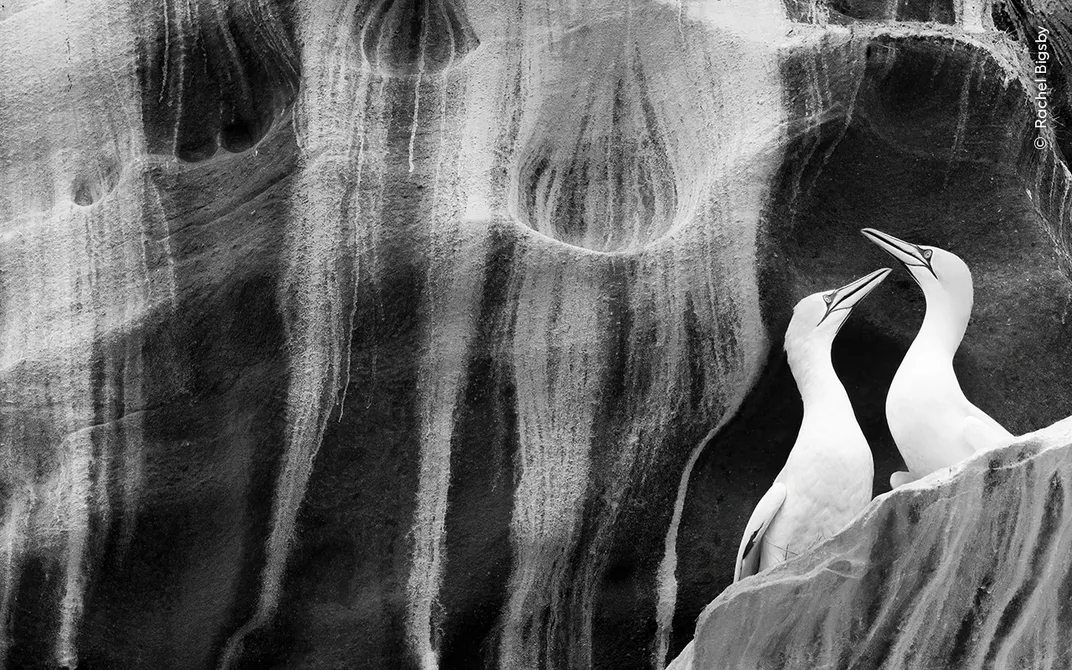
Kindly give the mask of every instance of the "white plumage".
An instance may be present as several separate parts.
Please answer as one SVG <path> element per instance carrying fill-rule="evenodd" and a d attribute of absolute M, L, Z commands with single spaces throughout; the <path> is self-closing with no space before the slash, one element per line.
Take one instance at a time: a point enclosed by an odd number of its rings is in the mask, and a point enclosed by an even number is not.
<path fill-rule="evenodd" d="M 973 286 L 970 270 L 958 256 L 939 248 L 912 244 L 873 229 L 864 229 L 862 234 L 902 263 L 923 290 L 926 301 L 926 313 L 921 328 L 895 375 L 887 396 L 886 413 L 890 431 L 909 471 L 896 473 L 891 478 L 891 485 L 896 487 L 962 460 L 977 451 L 1005 445 L 1012 441 L 1013 435 L 965 397 L 952 366 L 953 357 L 962 340 L 970 317 L 973 301 Z"/>
<path fill-rule="evenodd" d="M 882 269 L 838 289 L 805 297 L 796 306 L 784 341 L 790 367 L 804 403 L 804 415 L 798 436 L 785 465 L 770 488 L 757 505 L 748 522 L 738 551 L 734 582 L 780 563 L 842 530 L 871 500 L 874 470 L 871 452 L 857 421 L 848 397 L 832 366 L 831 347 L 835 336 L 855 305 L 886 277 L 890 270 Z"/>

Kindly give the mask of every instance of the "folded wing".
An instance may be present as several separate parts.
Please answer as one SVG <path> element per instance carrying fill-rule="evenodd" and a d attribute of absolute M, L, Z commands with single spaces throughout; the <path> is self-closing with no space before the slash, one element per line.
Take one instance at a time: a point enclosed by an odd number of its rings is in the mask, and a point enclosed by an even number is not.
<path fill-rule="evenodd" d="M 746 526 L 738 552 L 735 569 L 734 582 L 757 573 L 759 569 L 760 557 L 761 553 L 760 548 L 764 535 L 784 503 L 787 490 L 784 484 L 776 482 L 771 487 L 764 495 L 755 508 Z"/>

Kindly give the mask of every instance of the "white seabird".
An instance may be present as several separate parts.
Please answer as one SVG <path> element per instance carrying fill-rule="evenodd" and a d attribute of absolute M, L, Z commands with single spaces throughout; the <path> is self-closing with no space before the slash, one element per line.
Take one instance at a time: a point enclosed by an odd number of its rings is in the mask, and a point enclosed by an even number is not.
<path fill-rule="evenodd" d="M 841 531 L 871 500 L 874 471 L 872 454 L 858 423 L 849 399 L 832 365 L 831 350 L 833 340 L 855 305 L 886 277 L 891 270 L 885 267 L 834 291 L 816 293 L 801 300 L 796 306 L 785 337 L 785 347 L 789 364 L 804 404 L 803 420 L 795 443 L 784 466 L 749 518 L 737 554 L 734 582 L 780 563 Z"/>
<path fill-rule="evenodd" d="M 973 301 L 973 286 L 970 270 L 958 256 L 939 248 L 912 244 L 877 230 L 866 228 L 861 231 L 866 237 L 901 262 L 922 289 L 926 300 L 926 311 L 922 325 L 894 377 L 887 395 L 886 408 L 887 420 L 892 436 L 910 472 L 895 472 L 889 481 L 894 488 L 960 461 L 978 451 L 1008 444 L 1015 437 L 997 422 L 965 397 L 952 366 L 953 357 L 961 342 L 970 317 Z"/>

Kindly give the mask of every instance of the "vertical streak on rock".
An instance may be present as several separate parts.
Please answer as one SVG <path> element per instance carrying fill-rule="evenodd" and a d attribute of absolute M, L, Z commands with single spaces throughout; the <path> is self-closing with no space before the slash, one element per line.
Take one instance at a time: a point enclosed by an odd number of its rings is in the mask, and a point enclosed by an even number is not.
<path fill-rule="evenodd" d="M 1066 553 L 1056 554 L 1054 544 L 1064 544 L 1060 528 L 1067 513 L 1066 498 L 1062 474 L 1056 471 L 1049 480 L 1044 477 L 1034 477 L 1032 471 L 1017 472 L 1017 490 L 1021 492 L 1018 518 L 1028 520 L 1017 524 L 1017 530 L 1022 536 L 1018 545 L 1012 548 L 1029 557 L 1001 573 L 994 585 L 995 593 L 1004 597 L 994 598 L 992 611 L 1001 615 L 990 617 L 973 638 L 974 667 L 1038 667 L 1037 663 L 1025 664 L 1009 657 L 1022 642 L 1025 631 L 1035 630 L 1052 617 L 1047 615 L 1052 603 L 1039 589 L 1039 583 L 1055 583 L 1063 571 Z M 965 540 L 962 544 L 965 551 L 970 550 Z"/>
<path fill-rule="evenodd" d="M 955 22 L 964 30 L 970 32 L 982 32 L 988 29 L 993 29 L 993 21 L 991 14 L 990 2 L 986 0 L 954 0 Z"/>
<path fill-rule="evenodd" d="M 601 282 L 597 272 L 599 257 L 582 252 L 572 253 L 549 241 L 535 237 L 516 259 L 508 304 L 512 306 L 510 357 L 517 396 L 518 447 L 516 462 L 518 476 L 511 527 L 515 560 L 500 644 L 500 667 L 504 670 L 544 667 L 546 655 L 562 632 L 558 618 L 568 586 L 565 573 L 578 538 L 583 500 L 588 482 L 593 423 L 602 399 L 602 384 L 607 363 L 604 339 L 608 321 L 601 295 Z"/>
<path fill-rule="evenodd" d="M 414 153 L 420 115 L 421 88 L 425 73 L 425 56 L 428 38 L 429 4 L 427 1 L 424 5 L 423 17 L 421 17 L 418 42 L 419 46 L 416 79 L 414 86 L 414 99 L 412 117 L 408 147 L 408 164 L 410 173 L 414 172 Z M 451 50 L 451 58 L 453 58 L 453 50 Z"/>
<path fill-rule="evenodd" d="M 29 533 L 28 529 L 30 512 L 33 506 L 34 490 L 28 486 L 17 486 L 8 496 L 5 502 L 3 522 L 0 528 L 0 605 L 0 668 L 5 668 L 8 651 L 10 646 L 9 631 L 12 624 L 11 616 L 20 579 L 23 558 L 27 549 Z M 13 463 L 10 450 L 4 449 L 5 463 Z"/>
<path fill-rule="evenodd" d="M 885 17 L 887 21 L 896 21 L 898 18 L 898 12 L 900 8 L 902 0 L 886 0 L 886 8 Z"/>
<path fill-rule="evenodd" d="M 72 668 L 78 664 L 77 637 L 83 611 L 84 592 L 90 577 L 87 571 L 91 519 L 96 516 L 98 529 L 107 533 L 112 516 L 111 467 L 116 432 L 130 436 L 123 452 L 140 453 L 141 408 L 140 381 L 127 386 L 125 380 L 142 378 L 141 347 L 129 348 L 142 319 L 152 305 L 156 282 L 144 254 L 148 241 L 142 214 L 145 179 L 121 180 L 113 196 L 87 210 L 72 209 L 65 216 L 70 233 L 82 238 L 81 253 L 72 253 L 66 258 L 71 278 L 71 311 L 66 328 L 72 341 L 61 347 L 67 349 L 60 357 L 68 369 L 61 372 L 71 385 L 64 391 L 68 428 L 57 449 L 57 473 L 40 482 L 43 518 L 33 528 L 38 542 L 54 536 L 63 538 L 64 591 L 60 605 L 56 656 L 58 664 Z M 93 377 L 94 351 L 100 352 L 105 375 L 99 381 Z M 124 519 L 133 519 L 137 511 L 125 503 Z M 102 408 L 93 405 L 95 391 L 105 400 Z M 164 282 L 171 282 L 166 266 L 163 270 Z M 55 243 L 68 243 L 61 234 L 56 236 Z M 114 372 L 122 368 L 122 379 Z M 132 460 L 124 457 L 124 466 Z"/>
<path fill-rule="evenodd" d="M 0 354 L 0 369 L 21 371 L 16 379 L 26 387 L 10 395 L 16 406 L 55 407 L 41 432 L 22 433 L 17 424 L 5 426 L 2 440 L 9 453 L 9 471 L 5 477 L 9 508 L 30 517 L 24 524 L 7 512 L 5 533 L 24 528 L 24 538 L 7 538 L 6 575 L 17 578 L 21 554 L 31 548 L 62 566 L 63 582 L 55 644 L 56 663 L 73 667 L 78 661 L 76 642 L 83 609 L 91 519 L 97 518 L 96 527 L 106 533 L 112 516 L 110 478 L 114 432 L 127 423 L 138 436 L 142 401 L 135 385 L 124 391 L 126 402 L 118 403 L 115 344 L 128 341 L 151 305 L 155 283 L 143 255 L 145 241 L 139 203 L 143 194 L 130 180 L 122 180 L 108 199 L 85 209 L 58 202 L 46 212 L 21 223 L 4 251 L 4 265 L 14 268 L 3 288 L 5 348 Z M 124 363 L 125 375 L 141 377 L 140 347 Z M 105 372 L 99 380 L 93 376 L 97 355 Z M 95 393 L 104 399 L 102 407 L 94 407 Z M 125 419 L 119 412 L 135 415 Z"/>
<path fill-rule="evenodd" d="M 945 179 L 947 184 L 956 163 L 960 157 L 958 155 L 963 147 L 969 116 L 972 110 L 971 98 L 972 86 L 976 70 L 981 64 L 981 59 L 978 51 L 973 51 L 969 62 L 968 69 L 961 84 L 958 105 L 957 122 L 955 130 Z M 980 72 L 981 77 L 986 72 Z"/>
<path fill-rule="evenodd" d="M 823 123 L 823 117 L 827 107 L 824 87 L 820 85 L 819 76 L 819 70 L 822 66 L 822 54 L 817 52 L 808 56 L 805 61 L 805 67 L 807 74 L 807 86 L 805 90 L 805 112 L 806 126 L 803 131 L 807 137 L 808 149 L 806 156 L 800 161 L 796 169 L 792 185 L 791 208 L 794 213 L 799 209 L 795 206 L 802 193 L 805 172 L 811 163 L 816 150 L 821 143 L 821 131 Z"/>
<path fill-rule="evenodd" d="M 486 259 L 493 188 L 495 140 L 501 121 L 495 111 L 505 70 L 503 59 L 492 57 L 471 68 L 462 61 L 473 39 L 470 30 L 467 37 L 450 32 L 447 61 L 435 61 L 436 68 L 418 79 L 435 81 L 439 104 L 439 128 L 426 247 L 429 264 L 423 293 L 427 318 L 424 353 L 418 381 L 418 399 L 421 422 L 421 459 L 416 511 L 412 531 L 414 547 L 408 582 L 407 634 L 411 651 L 423 670 L 438 668 L 438 599 L 447 562 L 445 524 L 451 478 L 452 437 L 456 410 L 467 379 L 470 347 L 479 316 Z M 446 0 L 437 4 L 442 9 L 452 9 Z M 428 40 L 427 28 L 422 25 L 422 40 Z M 422 48 L 419 58 L 423 64 L 427 50 Z"/>
<path fill-rule="evenodd" d="M 432 253 L 427 285 L 429 293 L 427 309 L 430 333 L 418 383 L 421 424 L 421 458 L 416 510 L 413 528 L 415 543 L 409 579 L 409 635 L 411 647 L 423 670 L 438 668 L 438 645 L 434 609 L 441 585 L 445 560 L 444 536 L 450 478 L 451 447 L 455 413 L 466 378 L 469 347 L 475 327 L 483 268 L 483 236 L 472 231 L 450 230 L 443 226 L 432 231 Z"/>
<path fill-rule="evenodd" d="M 676 544 L 691 475 L 697 461 L 708 443 L 721 426 L 721 424 L 710 431 L 693 450 L 682 472 L 676 494 L 670 526 L 664 542 L 664 554 L 658 570 L 659 590 L 656 617 L 658 627 L 652 666 L 657 669 L 664 667 L 668 655 L 672 622 L 676 603 L 677 585 L 676 573 L 677 565 Z"/>
<path fill-rule="evenodd" d="M 94 422 L 102 425 L 95 430 L 94 475 L 93 485 L 98 502 L 95 511 L 100 517 L 99 527 L 106 533 L 110 527 L 116 498 L 121 512 L 117 546 L 120 556 L 129 548 L 135 531 L 144 476 L 144 433 L 143 414 L 145 410 L 143 345 L 145 335 L 143 327 L 145 314 L 151 309 L 173 314 L 176 306 L 175 266 L 169 240 L 169 232 L 160 201 L 160 194 L 149 173 L 150 167 L 142 160 L 135 158 L 128 167 L 129 174 L 120 185 L 132 191 L 133 197 L 116 197 L 116 207 L 89 214 L 86 231 L 97 230 L 95 244 L 107 248 L 112 240 L 121 239 L 124 243 L 108 251 L 109 257 L 92 259 L 89 266 L 96 277 L 96 300 L 106 305 L 120 303 L 112 308 L 120 315 L 120 323 L 126 324 L 118 335 L 98 326 L 99 333 L 95 337 L 99 342 L 105 374 L 104 388 L 96 389 L 106 400 Z M 111 471 L 115 462 L 119 491 L 117 497 L 112 492 Z M 128 221 L 138 224 L 128 228 Z"/>
<path fill-rule="evenodd" d="M 175 260 L 171 245 L 170 237 L 171 233 L 161 198 L 159 187 L 153 182 L 148 165 L 140 160 L 135 163 L 136 168 L 132 177 L 141 180 L 141 211 L 138 216 L 142 224 L 142 237 L 140 250 L 142 254 L 142 266 L 145 271 L 146 290 L 150 305 L 164 307 L 173 313 L 177 306 L 177 294 Z M 141 341 L 138 341 L 135 359 L 136 365 L 141 366 Z M 150 279 L 154 274 L 160 276 L 151 282 Z"/>
<path fill-rule="evenodd" d="M 41 290 L 30 295 L 31 301 L 21 305 L 6 294 L 4 303 L 24 310 L 25 321 L 8 332 L 14 341 L 25 338 L 13 351 L 39 359 L 34 362 L 35 372 L 29 380 L 31 402 L 54 407 L 47 428 L 37 435 L 5 436 L 5 440 L 14 438 L 19 481 L 13 482 L 16 495 L 22 486 L 33 487 L 36 492 L 25 544 L 59 566 L 62 574 L 59 602 L 55 606 L 57 625 L 53 648 L 56 664 L 67 667 L 77 666 L 76 634 L 81 617 L 86 576 L 83 569 L 93 492 L 90 479 L 92 463 L 91 423 L 94 419 L 90 367 L 93 340 L 105 314 L 107 293 L 95 289 L 98 272 L 107 271 L 99 262 L 107 247 L 85 234 L 94 218 L 81 213 L 71 205 L 58 204 L 41 217 L 14 249 L 24 281 L 41 283 Z M 42 319 L 42 310 L 53 312 Z"/>
<path fill-rule="evenodd" d="M 114 498 L 110 486 L 115 431 L 132 425 L 131 449 L 140 450 L 140 392 L 135 384 L 123 391 L 125 402 L 117 404 L 120 365 L 126 378 L 142 378 L 140 345 L 129 351 L 123 363 L 115 363 L 151 309 L 167 305 L 174 297 L 173 265 L 162 220 L 151 218 L 145 203 L 154 196 L 148 180 L 137 83 L 133 6 L 122 3 L 105 6 L 74 0 L 56 5 L 35 5 L 0 22 L 0 43 L 16 45 L 0 61 L 0 142 L 16 159 L 0 163 L 0 237 L 0 265 L 6 270 L 0 280 L 0 385 L 10 406 L 0 424 L 0 447 L 5 457 L 5 471 L 0 478 L 5 499 L 0 552 L 4 583 L 0 603 L 0 665 L 9 646 L 8 631 L 23 558 L 32 553 L 61 574 L 59 601 L 47 609 L 54 613 L 52 650 L 56 664 L 73 667 L 79 664 L 77 642 L 94 550 L 105 544 L 90 537 L 91 530 L 108 531 Z M 19 82 L 36 81 L 31 94 L 50 97 L 47 110 L 6 92 L 26 90 Z"/>
<path fill-rule="evenodd" d="M 450 478 L 451 445 L 455 413 L 466 377 L 469 346 L 474 330 L 474 316 L 479 313 L 478 299 L 483 269 L 482 239 L 470 234 L 466 240 L 456 231 L 442 230 L 443 238 L 432 245 L 441 249 L 433 254 L 428 283 L 429 342 L 421 369 L 418 392 L 421 409 L 421 464 L 413 532 L 415 543 L 409 580 L 409 634 L 411 647 L 423 670 L 438 668 L 438 655 L 434 609 L 441 585 L 445 560 L 444 534 Z M 453 239 L 455 243 L 453 250 L 448 245 Z"/>
<path fill-rule="evenodd" d="M 846 68 L 851 82 L 851 89 L 844 92 L 841 97 L 846 98 L 840 122 L 840 128 L 835 138 L 824 151 L 821 160 L 812 177 L 809 192 L 818 182 L 820 177 L 852 125 L 859 94 L 865 78 L 867 64 L 866 55 L 866 44 L 862 41 L 849 40 L 847 44 L 834 46 L 844 54 L 844 60 L 849 64 Z M 835 101 L 827 110 L 838 107 Z M 836 101 L 836 93 L 830 96 Z M 833 44 L 830 39 L 826 42 Z M 798 210 L 794 208 L 794 214 Z"/>
<path fill-rule="evenodd" d="M 173 74 L 174 90 L 169 99 L 175 101 L 174 118 L 178 120 L 183 118 L 183 90 L 186 78 L 187 58 L 185 54 L 186 40 L 181 38 L 196 31 L 193 4 L 198 0 L 163 0 L 162 9 L 166 21 L 168 16 L 168 6 L 174 7 L 172 14 L 177 25 L 174 29 L 175 34 L 181 37 L 176 42 L 178 53 L 174 60 L 178 66 L 178 72 Z M 178 153 L 181 144 L 180 135 L 182 124 L 176 121 L 172 131 L 171 153 Z M 168 38 L 164 59 L 165 67 L 171 61 L 170 50 L 171 46 L 170 39 L 171 29 L 168 25 L 166 34 Z M 173 90 L 167 79 L 168 73 L 165 68 L 160 97 L 164 97 L 166 91 Z"/>
<path fill-rule="evenodd" d="M 677 594 L 677 537 L 692 470 L 712 436 L 732 415 L 756 379 L 769 342 L 758 318 L 758 290 L 756 274 L 739 269 L 757 267 L 755 239 L 767 186 L 778 164 L 754 153 L 750 182 L 727 179 L 735 171 L 727 169 L 711 186 L 718 202 L 711 211 L 699 212 L 690 236 L 683 235 L 672 250 L 675 262 L 668 262 L 666 266 L 683 268 L 668 286 L 674 295 L 657 296 L 657 304 L 678 305 L 679 315 L 668 311 L 660 314 L 660 350 L 675 351 L 681 363 L 665 361 L 661 367 L 669 371 L 680 365 L 681 371 L 660 374 L 661 384 L 652 389 L 652 398 L 667 395 L 687 396 L 689 375 L 700 375 L 703 391 L 701 415 L 712 417 L 712 430 L 692 451 L 682 473 L 657 575 L 656 636 L 652 648 L 652 667 L 662 668 L 666 661 Z M 690 310 L 706 335 L 700 355 L 689 371 L 686 325 L 681 315 Z M 672 415 L 666 406 L 662 416 L 651 413 L 639 426 L 651 431 L 665 428 Z M 751 153 L 738 147 L 743 155 Z"/>
<path fill-rule="evenodd" d="M 1057 235 L 1053 235 L 1052 231 L 1048 229 L 1054 242 L 1054 246 L 1059 249 L 1063 248 L 1060 241 L 1066 234 L 1066 229 L 1067 210 L 1069 199 L 1069 195 L 1072 190 L 1072 181 L 1067 166 L 1062 165 L 1063 169 L 1062 180 L 1062 195 L 1060 201 L 1060 206 L 1057 213 L 1057 222 L 1055 227 L 1057 228 Z"/>
<path fill-rule="evenodd" d="M 123 396 L 122 403 L 124 419 L 119 425 L 121 437 L 121 465 L 122 481 L 121 485 L 122 511 L 119 538 L 119 550 L 124 553 L 129 547 L 134 535 L 144 477 L 144 437 L 143 422 L 139 413 L 144 407 L 141 336 L 132 337 L 133 342 L 126 344 L 122 380 Z"/>
<path fill-rule="evenodd" d="M 709 67 L 703 100 L 710 99 L 702 116 L 715 119 L 705 126 L 706 136 L 699 138 L 713 157 L 708 164 L 695 167 L 697 196 L 683 213 L 684 222 L 671 241 L 672 267 L 681 269 L 671 284 L 679 302 L 689 304 L 706 335 L 699 369 L 703 379 L 705 416 L 711 416 L 716 428 L 736 410 L 759 371 L 768 343 L 759 317 L 759 294 L 757 273 L 741 270 L 758 267 L 756 244 L 768 187 L 780 165 L 785 113 L 776 43 L 785 38 L 786 15 L 782 3 L 771 0 L 760 4 L 732 2 L 704 8 L 715 13 L 713 24 L 715 38 L 702 47 L 707 63 L 718 63 L 718 71 Z M 677 594 L 676 541 L 691 471 L 704 445 L 702 441 L 690 455 L 683 471 L 657 577 L 656 636 L 652 646 L 652 663 L 655 668 L 665 667 Z M 751 16 L 746 30 L 733 24 L 734 17 Z M 663 321 L 672 324 L 675 318 L 664 313 Z M 671 304 L 669 299 L 657 299 L 655 304 Z"/>
<path fill-rule="evenodd" d="M 896 657 L 904 654 L 903 658 L 909 659 L 918 642 L 927 639 L 934 634 L 934 620 L 928 617 L 914 617 L 905 623 L 900 623 L 903 638 L 893 648 L 891 652 Z M 946 562 L 939 566 L 936 574 L 932 581 L 934 585 L 932 594 L 936 603 L 957 598 L 954 592 L 957 583 L 956 572 L 964 568 L 953 562 Z M 934 524 L 932 528 L 927 528 L 926 540 L 919 542 L 923 546 L 926 541 L 941 538 L 951 538 L 957 536 L 966 525 L 967 515 L 947 515 L 944 522 Z M 831 659 L 835 658 L 840 641 L 836 628 L 826 627 L 826 652 Z M 976 491 L 969 494 L 973 499 L 967 506 L 974 511 L 972 515 L 973 522 L 980 511 L 986 508 L 980 492 Z M 1019 517 L 1013 516 L 1012 521 L 1017 522 Z M 1009 527 L 1017 525 L 1011 522 Z"/>
<path fill-rule="evenodd" d="M 410 647 L 422 670 L 438 669 L 437 602 L 445 566 L 445 525 L 451 474 L 451 450 L 456 410 L 467 378 L 470 345 L 476 329 L 486 256 L 488 223 L 464 221 L 467 172 L 480 161 L 478 144 L 454 129 L 462 115 L 456 115 L 452 104 L 465 97 L 464 81 L 465 73 L 455 78 L 449 65 L 427 81 L 439 98 L 439 128 L 426 247 L 429 260 L 422 313 L 427 314 L 426 339 L 418 381 L 421 454 L 416 510 L 413 525 L 414 548 L 408 583 L 408 635 Z M 411 158 L 415 134 L 410 139 Z M 420 76 L 414 86 L 422 85 Z"/>
<path fill-rule="evenodd" d="M 102 424 L 90 428 L 93 466 L 93 509 L 97 516 L 96 530 L 100 531 L 98 542 L 107 542 L 112 522 L 115 505 L 111 473 L 114 466 L 114 456 L 117 450 L 116 441 L 122 431 L 122 420 L 106 423 L 98 406 L 95 423 Z M 112 389 L 121 389 L 121 382 L 116 381 L 113 366 L 106 366 L 99 385 L 103 387 L 100 394 L 105 402 L 105 407 L 113 406 Z"/>
<path fill-rule="evenodd" d="M 64 441 L 60 477 L 50 495 L 62 500 L 63 520 L 62 525 L 65 531 L 65 584 L 60 613 L 60 623 L 56 654 L 58 664 L 62 667 L 75 668 L 79 664 L 76 644 L 77 630 L 83 612 L 86 575 L 84 569 L 85 551 L 89 526 L 91 487 L 92 429 L 84 429 L 74 433 Z"/>
<path fill-rule="evenodd" d="M 277 481 L 258 601 L 250 618 L 232 635 L 220 656 L 219 667 L 227 669 L 240 658 L 245 636 L 271 622 L 282 596 L 284 575 L 300 509 L 327 423 L 345 390 L 355 297 L 362 281 L 375 278 L 374 249 L 383 187 L 382 172 L 386 133 L 383 117 L 382 85 L 362 64 L 356 41 L 348 28 L 356 3 L 343 1 L 329 6 L 311 6 L 299 19 L 301 72 L 300 97 L 293 116 L 301 152 L 300 178 L 291 199 L 292 218 L 286 233 L 285 266 L 280 288 L 288 349 L 291 353 L 284 448 Z"/>

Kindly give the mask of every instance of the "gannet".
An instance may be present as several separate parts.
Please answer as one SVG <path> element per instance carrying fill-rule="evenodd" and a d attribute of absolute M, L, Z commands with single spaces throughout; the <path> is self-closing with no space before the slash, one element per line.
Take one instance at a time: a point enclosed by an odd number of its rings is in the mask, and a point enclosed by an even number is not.
<path fill-rule="evenodd" d="M 922 289 L 926 300 L 926 310 L 923 323 L 894 377 L 887 396 L 886 413 L 890 432 L 910 472 L 895 472 L 889 481 L 894 488 L 960 461 L 978 451 L 1008 444 L 1014 436 L 964 396 L 952 366 L 952 359 L 961 342 L 969 320 L 973 302 L 972 276 L 967 266 L 958 256 L 939 248 L 912 244 L 877 230 L 866 228 L 861 231 L 866 237 L 901 262 Z"/>
<path fill-rule="evenodd" d="M 854 306 L 882 281 L 891 270 L 885 267 L 833 291 L 814 293 L 796 304 L 785 338 L 785 348 L 790 368 L 804 403 L 803 420 L 795 443 L 784 466 L 749 518 L 738 550 L 734 582 L 780 563 L 842 530 L 871 500 L 874 470 L 870 448 L 859 426 L 848 397 L 832 365 L 831 348 L 835 337 Z"/>

